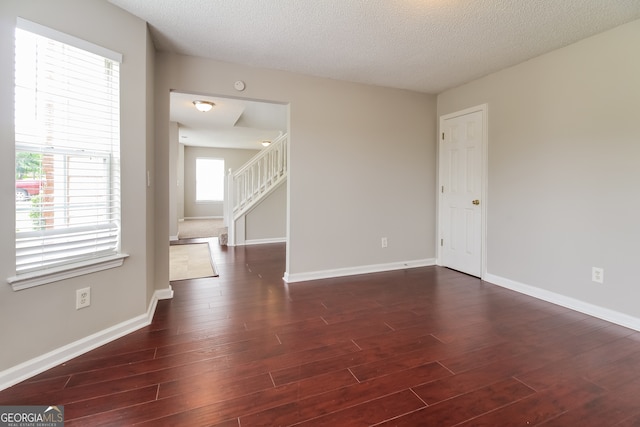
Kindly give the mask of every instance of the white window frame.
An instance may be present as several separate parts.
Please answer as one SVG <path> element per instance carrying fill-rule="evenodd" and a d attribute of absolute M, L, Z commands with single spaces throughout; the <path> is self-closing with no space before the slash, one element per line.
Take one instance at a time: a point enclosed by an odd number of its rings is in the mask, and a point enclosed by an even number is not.
<path fill-rule="evenodd" d="M 7 279 L 13 290 L 19 290 L 104 270 L 121 266 L 128 254 L 122 252 L 118 241 L 116 251 L 105 255 L 54 266 L 38 270 L 22 272 Z M 17 18 L 17 28 L 93 53 L 120 63 L 122 62 L 122 55 L 86 41 L 21 18 Z M 61 234 L 59 230 L 54 229 L 46 232 L 52 234 Z M 24 151 L 24 147 L 16 142 L 16 150 Z M 121 240 L 121 229 L 118 235 Z"/>

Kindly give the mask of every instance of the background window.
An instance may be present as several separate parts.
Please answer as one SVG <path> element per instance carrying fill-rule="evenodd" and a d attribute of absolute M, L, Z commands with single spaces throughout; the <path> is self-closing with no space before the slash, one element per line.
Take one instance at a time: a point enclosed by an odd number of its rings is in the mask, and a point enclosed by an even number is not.
<path fill-rule="evenodd" d="M 16 274 L 47 270 L 56 267 L 94 260 L 118 254 L 120 249 L 120 174 L 119 151 L 120 135 L 119 112 L 119 59 L 115 53 L 110 52 L 114 58 L 104 56 L 105 49 L 24 20 L 19 20 L 15 36 L 15 66 L 16 228 Z"/>
<path fill-rule="evenodd" d="M 224 197 L 224 159 L 200 158 L 196 158 L 196 201 L 223 201 Z"/>

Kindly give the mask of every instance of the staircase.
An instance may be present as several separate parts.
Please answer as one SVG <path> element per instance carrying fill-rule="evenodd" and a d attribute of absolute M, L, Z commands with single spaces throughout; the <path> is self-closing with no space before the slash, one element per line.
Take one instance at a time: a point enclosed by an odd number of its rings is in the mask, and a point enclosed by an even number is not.
<path fill-rule="evenodd" d="M 221 243 L 226 240 L 230 246 L 235 246 L 235 224 L 237 220 L 246 214 L 262 200 L 287 180 L 287 160 L 288 134 L 284 134 L 275 139 L 268 147 L 262 150 L 239 169 L 234 172 L 230 170 L 228 175 L 225 214 L 225 223 L 228 229 L 227 236 L 219 235 Z"/>

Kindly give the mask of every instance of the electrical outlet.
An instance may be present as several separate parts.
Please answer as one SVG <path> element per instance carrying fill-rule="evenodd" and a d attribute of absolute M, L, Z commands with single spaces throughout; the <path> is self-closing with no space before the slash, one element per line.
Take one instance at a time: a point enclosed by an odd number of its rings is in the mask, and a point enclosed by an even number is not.
<path fill-rule="evenodd" d="M 604 268 L 592 267 L 592 281 L 598 283 L 603 284 L 604 282 Z"/>
<path fill-rule="evenodd" d="M 90 287 L 85 288 L 76 290 L 76 310 L 86 307 L 90 306 Z"/>
<path fill-rule="evenodd" d="M 381 246 L 382 248 L 386 248 L 388 246 L 388 242 L 386 237 L 382 237 L 381 240 Z"/>

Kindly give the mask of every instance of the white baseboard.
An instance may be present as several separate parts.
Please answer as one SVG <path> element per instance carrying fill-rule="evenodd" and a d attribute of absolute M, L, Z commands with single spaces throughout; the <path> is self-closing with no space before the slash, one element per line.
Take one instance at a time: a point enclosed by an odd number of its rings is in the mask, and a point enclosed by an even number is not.
<path fill-rule="evenodd" d="M 318 271 L 305 273 L 298 273 L 290 274 L 286 271 L 282 280 L 290 283 L 339 277 L 382 272 L 435 265 L 435 258 L 418 260 L 406 261 L 390 263 L 352 267 Z"/>
<path fill-rule="evenodd" d="M 258 245 L 263 244 L 282 243 L 286 243 L 286 238 L 284 237 L 282 238 L 258 239 L 252 239 L 246 240 L 241 244 L 237 244 L 237 246 Z"/>
<path fill-rule="evenodd" d="M 483 280 L 496 285 L 542 300 L 558 305 L 616 324 L 635 330 L 640 331 L 640 318 L 635 317 L 609 309 L 556 293 L 529 285 L 491 274 L 487 273 Z"/>
<path fill-rule="evenodd" d="M 200 217 L 186 217 L 181 221 L 190 220 L 209 219 L 222 219 L 225 217 L 221 216 L 204 216 Z"/>
<path fill-rule="evenodd" d="M 175 236 L 170 236 L 169 239 L 171 241 L 175 241 L 179 240 L 179 239 L 177 235 Z"/>
<path fill-rule="evenodd" d="M 173 298 L 174 292 L 171 286 L 169 284 L 168 288 L 157 290 L 154 293 L 154 299 L 160 300 L 171 299 Z M 153 313 L 152 311 L 151 316 L 152 317 L 153 317 Z M 155 310 L 155 306 L 153 310 L 154 312 Z"/>
<path fill-rule="evenodd" d="M 155 291 L 146 313 L 83 338 L 42 355 L 0 372 L 0 391 L 5 389 L 87 352 L 121 337 L 149 325 L 153 318 L 158 300 L 167 299 L 173 297 L 173 289 L 169 288 Z"/>

